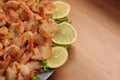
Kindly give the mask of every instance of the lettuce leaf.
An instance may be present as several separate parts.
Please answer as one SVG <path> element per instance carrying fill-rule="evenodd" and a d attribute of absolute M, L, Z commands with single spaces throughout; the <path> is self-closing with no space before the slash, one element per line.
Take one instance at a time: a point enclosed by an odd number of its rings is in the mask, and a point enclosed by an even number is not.
<path fill-rule="evenodd" d="M 72 46 L 70 45 L 61 45 L 53 43 L 52 46 L 52 47 L 61 46 L 67 49 L 68 49 Z"/>
<path fill-rule="evenodd" d="M 44 72 L 49 72 L 50 70 L 51 69 L 47 66 L 47 62 L 48 61 L 45 60 L 41 61 L 40 66 L 40 67 L 43 71 Z"/>

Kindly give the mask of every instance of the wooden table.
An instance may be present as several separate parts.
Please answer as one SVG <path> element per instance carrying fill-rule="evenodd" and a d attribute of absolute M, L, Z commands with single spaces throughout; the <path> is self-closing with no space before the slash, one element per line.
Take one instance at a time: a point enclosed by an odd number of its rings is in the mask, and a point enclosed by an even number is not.
<path fill-rule="evenodd" d="M 75 27 L 78 33 L 78 37 L 77 40 L 72 46 L 69 52 L 69 59 L 65 65 L 57 69 L 56 70 L 52 76 L 47 80 L 120 80 L 120 1 L 118 0 L 63 0 L 70 4 L 72 9 L 70 14 L 69 17 L 72 21 L 72 23 Z"/>

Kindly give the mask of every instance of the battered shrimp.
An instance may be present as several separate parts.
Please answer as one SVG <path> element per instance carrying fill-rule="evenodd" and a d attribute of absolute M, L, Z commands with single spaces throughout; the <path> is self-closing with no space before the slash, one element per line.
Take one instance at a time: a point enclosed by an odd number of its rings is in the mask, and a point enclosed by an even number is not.
<path fill-rule="evenodd" d="M 3 75 L 6 70 L 9 66 L 11 59 L 9 55 L 4 61 L 0 61 L 0 76 Z"/>
<path fill-rule="evenodd" d="M 41 24 L 40 30 L 42 29 L 45 30 L 52 38 L 54 36 L 58 28 L 58 24 L 53 20 L 49 18 L 43 21 L 42 22 L 42 26 Z"/>
<path fill-rule="evenodd" d="M 46 31 L 42 30 L 40 30 L 40 33 L 43 37 L 45 41 L 43 46 L 42 44 L 41 46 L 39 45 L 38 47 L 34 48 L 34 56 L 33 54 L 32 59 L 37 60 L 47 59 L 51 54 L 52 46 L 51 48 L 52 44 L 51 46 L 52 42 L 51 37 Z M 40 38 L 39 40 L 41 40 Z"/>
<path fill-rule="evenodd" d="M 12 64 L 12 66 L 7 68 L 6 72 L 7 80 L 16 80 L 17 75 L 15 74 L 17 74 L 17 70 L 15 65 Z"/>
<path fill-rule="evenodd" d="M 0 0 L 0 80 L 29 80 L 36 74 L 41 72 L 42 71 L 40 67 L 40 61 L 46 59 L 51 55 L 52 47 L 52 38 L 55 34 L 58 28 L 58 26 L 56 22 L 48 17 L 48 15 L 53 13 L 55 8 L 55 7 L 52 2 L 53 1 L 47 0 L 4 0 Z"/>
<path fill-rule="evenodd" d="M 17 56 L 19 52 L 17 52 L 21 49 L 16 45 L 13 45 L 9 46 L 5 48 L 5 52 L 3 58 L 6 59 L 8 57 L 6 56 L 11 56 L 12 60 L 16 60 L 17 59 L 16 54 Z"/>
<path fill-rule="evenodd" d="M 16 0 L 8 0 L 5 4 L 4 8 L 7 9 L 12 9 L 16 10 L 19 9 L 19 5 L 20 3 Z"/>
<path fill-rule="evenodd" d="M 55 9 L 55 5 L 49 0 L 43 0 L 41 1 L 41 5 L 42 5 L 44 9 L 46 14 L 50 14 L 54 13 Z"/>
<path fill-rule="evenodd" d="M 51 46 L 48 46 L 50 45 L 46 43 L 44 46 L 41 46 L 34 48 L 34 55 L 32 57 L 33 60 L 43 60 L 48 58 L 51 54 L 51 49 L 52 51 Z"/>
<path fill-rule="evenodd" d="M 27 43 L 26 42 L 30 39 L 33 34 L 31 31 L 28 31 L 24 33 L 20 36 L 15 38 L 13 44 L 15 44 L 20 47 L 25 46 L 23 45 Z"/>
<path fill-rule="evenodd" d="M 0 25 L 3 26 L 7 24 L 5 23 L 9 23 L 10 25 L 11 22 L 8 16 L 4 15 L 6 14 L 2 12 L 1 14 L 0 12 L 0 21 L 1 21 Z"/>
<path fill-rule="evenodd" d="M 23 32 L 24 34 L 25 28 L 25 27 L 23 23 L 19 18 L 18 21 L 19 25 L 15 27 L 14 32 L 18 35 L 22 34 Z"/>
<path fill-rule="evenodd" d="M 39 12 L 38 7 L 39 9 L 40 0 L 27 0 L 26 2 L 27 6 L 29 6 L 32 11 L 35 12 Z"/>
<path fill-rule="evenodd" d="M 8 34 L 8 30 L 7 27 L 4 26 L 0 28 L 0 35 L 7 35 Z"/>
<path fill-rule="evenodd" d="M 4 76 L 0 76 L 0 80 L 6 80 L 6 77 Z"/>

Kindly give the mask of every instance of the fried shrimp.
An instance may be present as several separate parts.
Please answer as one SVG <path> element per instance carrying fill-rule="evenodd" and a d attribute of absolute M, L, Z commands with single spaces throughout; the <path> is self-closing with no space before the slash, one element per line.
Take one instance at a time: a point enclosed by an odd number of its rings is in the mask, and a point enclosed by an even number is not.
<path fill-rule="evenodd" d="M 41 61 L 48 58 L 51 54 L 52 48 L 52 38 L 55 34 L 58 28 L 58 26 L 56 22 L 48 17 L 48 15 L 52 14 L 54 12 L 55 8 L 55 7 L 52 2 L 53 1 L 47 0 L 0 0 L 0 43 L 0 80 L 30 80 L 36 73 L 40 73 L 42 71 L 40 67 L 40 61 Z"/>

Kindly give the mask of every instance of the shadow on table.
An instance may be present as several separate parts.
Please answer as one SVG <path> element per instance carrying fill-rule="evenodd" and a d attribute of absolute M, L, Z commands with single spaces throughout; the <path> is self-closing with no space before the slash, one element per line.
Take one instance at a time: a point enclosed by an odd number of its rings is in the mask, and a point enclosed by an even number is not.
<path fill-rule="evenodd" d="M 110 19 L 119 25 L 120 25 L 120 0 L 86 0 L 96 8 L 101 8 L 103 11 L 105 15 L 110 16 L 108 18 Z"/>

